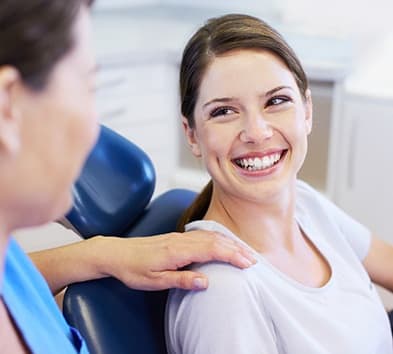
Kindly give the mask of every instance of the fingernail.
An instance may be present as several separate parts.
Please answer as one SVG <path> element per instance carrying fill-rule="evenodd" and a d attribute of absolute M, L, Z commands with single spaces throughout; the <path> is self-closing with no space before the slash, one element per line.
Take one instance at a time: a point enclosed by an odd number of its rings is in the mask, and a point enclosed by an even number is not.
<path fill-rule="evenodd" d="M 194 278 L 193 281 L 193 285 L 195 289 L 206 289 L 208 285 L 207 279 L 201 278 Z"/>
<path fill-rule="evenodd" d="M 258 261 L 255 257 L 254 255 L 250 255 L 250 259 L 249 257 L 250 260 L 252 265 L 257 263 Z"/>
<path fill-rule="evenodd" d="M 252 256 L 249 257 L 251 258 L 247 258 L 242 255 L 240 255 L 239 258 L 240 262 L 246 267 L 249 267 L 255 264 L 256 264 L 257 260 Z"/>

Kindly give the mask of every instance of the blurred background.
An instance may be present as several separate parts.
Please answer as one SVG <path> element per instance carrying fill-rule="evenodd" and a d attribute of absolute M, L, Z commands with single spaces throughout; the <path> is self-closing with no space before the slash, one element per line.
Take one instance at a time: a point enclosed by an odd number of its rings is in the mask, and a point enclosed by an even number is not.
<path fill-rule="evenodd" d="M 198 190 L 209 180 L 204 171 L 190 154 L 184 142 L 180 124 L 177 83 L 179 62 L 184 44 L 195 30 L 210 17 L 232 12 L 246 13 L 263 18 L 281 32 L 298 54 L 309 77 L 314 103 L 314 127 L 310 140 L 309 155 L 300 176 L 331 199 L 350 214 L 389 242 L 393 242 L 393 219 L 390 214 L 393 195 L 393 159 L 389 149 L 393 147 L 393 27 L 391 19 L 393 4 L 392 0 L 339 0 L 261 0 L 257 1 L 201 0 L 98 0 L 93 11 L 95 47 L 99 64 L 97 102 L 101 123 L 114 129 L 143 148 L 152 159 L 157 171 L 156 196 L 169 188 L 182 187 Z M 15 234 L 27 251 L 54 246 L 78 240 L 78 236 L 56 224 L 51 224 L 35 229 L 23 230 Z M 389 298 L 384 300 L 390 308 Z"/>

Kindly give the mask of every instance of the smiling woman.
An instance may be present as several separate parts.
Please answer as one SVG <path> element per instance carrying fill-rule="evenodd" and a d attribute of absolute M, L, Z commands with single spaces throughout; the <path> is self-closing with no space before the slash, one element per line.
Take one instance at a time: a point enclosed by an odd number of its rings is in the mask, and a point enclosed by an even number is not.
<path fill-rule="evenodd" d="M 305 99 L 301 94 L 293 76 L 282 61 L 266 51 L 244 50 L 239 49 L 217 57 L 208 67 L 202 80 L 194 111 L 194 129 L 189 126 L 187 118 L 183 121 L 192 151 L 197 156 L 201 156 L 208 171 L 216 185 L 215 192 L 228 196 L 246 188 L 250 194 L 250 198 L 264 198 L 264 193 L 271 193 L 276 189 L 294 179 L 304 160 L 307 143 L 306 137 L 311 129 L 311 105 L 309 91 L 305 92 Z M 263 140 L 268 143 L 260 144 Z M 245 184 L 245 177 L 249 182 Z"/>
<path fill-rule="evenodd" d="M 244 15 L 226 15 L 209 21 L 193 35 L 184 50 L 180 73 L 181 98 L 184 130 L 192 153 L 202 160 L 211 177 L 211 181 L 185 215 L 179 227 L 188 230 L 200 229 L 221 232 L 229 238 L 243 242 L 252 248 L 258 261 L 256 266 L 243 271 L 220 263 L 194 265 L 193 269 L 208 273 L 210 280 L 210 288 L 201 293 L 172 290 L 167 310 L 167 339 L 170 353 L 232 354 L 243 353 L 392 353 L 392 341 L 387 316 L 370 279 L 392 290 L 393 276 L 383 276 L 392 262 L 380 260 L 392 256 L 392 247 L 380 241 L 365 228 L 340 210 L 311 187 L 296 178 L 306 156 L 308 136 L 312 128 L 312 102 L 306 76 L 295 54 L 278 33 L 262 20 Z"/>

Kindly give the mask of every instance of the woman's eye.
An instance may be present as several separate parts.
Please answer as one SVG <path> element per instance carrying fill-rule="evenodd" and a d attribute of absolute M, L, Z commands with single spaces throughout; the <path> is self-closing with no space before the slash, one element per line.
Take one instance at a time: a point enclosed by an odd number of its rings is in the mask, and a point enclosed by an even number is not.
<path fill-rule="evenodd" d="M 289 101 L 291 100 L 287 97 L 283 96 L 278 96 L 274 97 L 271 97 L 273 98 L 269 99 L 266 105 L 267 106 L 276 106 L 284 103 Z"/>
<path fill-rule="evenodd" d="M 228 107 L 219 107 L 221 108 L 214 109 L 210 114 L 211 117 L 215 117 L 224 116 L 235 113 L 236 112 L 232 109 Z"/>

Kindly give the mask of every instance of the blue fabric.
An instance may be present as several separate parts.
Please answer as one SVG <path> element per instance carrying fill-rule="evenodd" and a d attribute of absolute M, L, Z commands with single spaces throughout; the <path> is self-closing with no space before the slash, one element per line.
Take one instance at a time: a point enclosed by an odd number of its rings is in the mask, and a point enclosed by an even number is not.
<path fill-rule="evenodd" d="M 77 331 L 69 326 L 62 315 L 45 281 L 28 257 L 21 249 L 14 239 L 11 238 L 7 251 L 4 270 L 5 270 L 1 292 L 5 303 L 13 319 L 20 331 L 27 345 L 33 353 L 45 354 L 88 353 L 86 345 Z"/>

